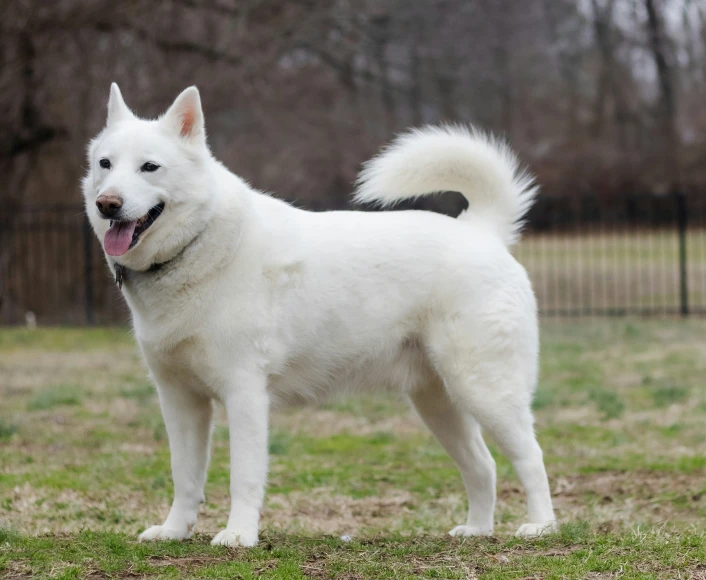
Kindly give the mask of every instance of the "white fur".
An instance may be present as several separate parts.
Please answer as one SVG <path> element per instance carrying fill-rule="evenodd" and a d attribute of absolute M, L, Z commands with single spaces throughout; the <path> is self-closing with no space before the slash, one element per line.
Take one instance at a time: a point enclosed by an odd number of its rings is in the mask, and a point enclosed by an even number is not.
<path fill-rule="evenodd" d="M 520 168 L 516 157 L 507 145 L 476 129 L 462 126 L 416 128 L 400 136 L 376 157 L 366 163 L 358 179 L 358 188 L 355 199 L 360 202 L 376 202 L 386 207 L 404 199 L 420 197 L 436 192 L 457 191 L 469 201 L 469 209 L 460 215 L 459 219 L 473 222 L 473 226 L 492 227 L 509 246 L 519 241 L 522 219 L 533 203 L 538 190 L 531 175 Z"/>
<path fill-rule="evenodd" d="M 507 249 L 534 194 L 527 178 L 518 177 L 515 159 L 505 147 L 467 129 L 427 129 L 404 136 L 365 168 L 357 199 L 386 202 L 439 190 L 458 190 L 469 198 L 469 211 L 459 220 L 423 211 L 308 213 L 254 190 L 214 159 L 207 148 L 198 91 L 188 88 L 161 120 L 141 120 L 132 115 L 115 86 L 111 92 L 109 124 L 89 146 L 89 172 L 82 183 L 88 215 L 101 242 L 108 226 L 95 207 L 96 197 L 108 189 L 122 196 L 131 220 L 163 200 L 165 211 L 130 251 L 107 262 L 127 267 L 123 293 L 131 309 L 136 337 L 157 386 L 170 444 L 175 495 L 167 521 L 142 533 L 141 540 L 189 537 L 196 522 L 208 465 L 213 399 L 224 403 L 231 432 L 231 512 L 226 528 L 213 539 L 216 544 L 254 546 L 267 475 L 268 410 L 274 403 L 316 399 L 333 391 L 390 388 L 405 394 L 460 468 L 469 499 L 468 520 L 450 533 L 460 536 L 492 533 L 495 498 L 495 465 L 480 432 L 485 428 L 512 462 L 528 494 L 528 521 L 518 533 L 532 536 L 555 528 L 554 516 L 540 448 L 535 439 L 530 405 L 537 377 L 538 338 L 535 300 L 526 274 Z M 160 164 L 160 170 L 146 175 L 138 170 L 147 160 Z M 109 157 L 113 167 L 101 170 L 98 160 Z M 151 264 L 167 262 L 159 271 L 146 272 Z"/>

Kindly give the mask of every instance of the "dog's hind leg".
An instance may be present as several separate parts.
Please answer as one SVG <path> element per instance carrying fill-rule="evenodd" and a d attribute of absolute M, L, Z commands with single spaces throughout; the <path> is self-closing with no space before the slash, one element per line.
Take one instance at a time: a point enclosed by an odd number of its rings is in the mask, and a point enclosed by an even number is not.
<path fill-rule="evenodd" d="M 543 454 L 535 436 L 529 397 L 506 395 L 489 384 L 485 389 L 483 384 L 456 384 L 452 381 L 448 381 L 453 400 L 458 404 L 473 409 L 473 414 L 481 425 L 497 443 L 502 451 L 511 462 L 527 494 L 528 516 L 529 522 L 521 525 L 516 534 L 521 536 L 534 536 L 556 530 L 556 525 L 548 481 L 543 461 Z M 464 393 L 457 393 L 461 388 Z"/>
<path fill-rule="evenodd" d="M 490 535 L 493 530 L 493 519 L 496 495 L 496 474 L 495 463 L 482 437 L 480 426 L 474 418 L 460 407 L 453 404 L 440 381 L 437 381 L 413 392 L 410 397 L 420 416 L 458 466 L 460 470 L 468 498 L 468 515 L 465 525 L 457 526 L 449 532 L 453 536 Z"/>
<path fill-rule="evenodd" d="M 511 400 L 503 400 L 506 407 L 499 412 L 482 403 L 476 407 L 476 417 L 495 441 L 512 464 L 527 494 L 528 523 L 522 524 L 517 531 L 517 536 L 536 536 L 556 530 L 557 526 L 553 510 L 548 480 L 543 460 L 543 454 L 534 434 L 533 419 L 529 404 L 517 404 Z"/>
<path fill-rule="evenodd" d="M 436 334 L 430 336 L 430 356 L 443 379 L 449 396 L 454 405 L 473 416 L 481 426 L 496 442 L 512 464 L 527 494 L 528 522 L 519 527 L 517 535 L 534 536 L 553 531 L 557 528 L 542 452 L 535 435 L 531 407 L 532 394 L 537 372 L 537 330 L 525 321 L 515 324 L 509 315 L 499 322 L 476 315 L 473 319 L 458 317 L 436 327 Z"/>
<path fill-rule="evenodd" d="M 204 489 L 208 465 L 213 408 L 211 399 L 196 393 L 183 386 L 158 381 L 158 393 L 170 445 L 172 473 L 174 485 L 174 501 L 164 524 L 150 527 L 139 536 L 139 541 L 152 540 L 183 539 L 190 537 L 197 519 L 200 504 L 204 501 Z"/>

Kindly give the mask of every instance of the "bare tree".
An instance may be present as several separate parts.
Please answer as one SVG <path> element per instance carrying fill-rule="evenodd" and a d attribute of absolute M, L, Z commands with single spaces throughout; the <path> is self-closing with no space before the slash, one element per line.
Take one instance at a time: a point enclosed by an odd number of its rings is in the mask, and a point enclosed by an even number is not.
<path fill-rule="evenodd" d="M 664 180 L 697 188 L 706 184 L 702 160 L 706 147 L 706 65 L 706 8 L 695 0 L 535 0 L 422 0 L 412 3 L 402 0 L 170 0 L 144 1 L 72 0 L 50 3 L 35 0 L 4 2 L 0 20 L 0 103 L 6 113 L 0 119 L 0 163 L 8 184 L 0 195 L 16 203 L 35 203 L 59 193 L 64 202 L 77 202 L 85 143 L 103 124 L 107 88 L 113 79 L 121 83 L 130 105 L 145 115 L 157 115 L 184 85 L 198 84 L 204 95 L 211 146 L 226 163 L 258 185 L 305 204 L 320 207 L 343 207 L 359 164 L 405 125 L 444 121 L 472 122 L 507 135 L 537 172 L 547 194 L 600 190 L 605 196 L 618 191 L 660 189 Z M 686 59 L 674 59 L 677 42 Z M 666 22 L 666 13 L 682 16 Z"/>

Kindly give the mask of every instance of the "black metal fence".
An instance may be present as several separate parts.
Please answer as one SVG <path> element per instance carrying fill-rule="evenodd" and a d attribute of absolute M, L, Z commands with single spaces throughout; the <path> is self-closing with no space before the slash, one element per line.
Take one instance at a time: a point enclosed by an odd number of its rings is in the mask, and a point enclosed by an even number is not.
<path fill-rule="evenodd" d="M 706 313 L 706 198 L 695 195 L 673 194 L 661 196 L 645 195 L 601 200 L 596 197 L 541 198 L 530 213 L 528 230 L 514 253 L 529 271 L 543 316 L 689 315 Z"/>
<path fill-rule="evenodd" d="M 702 196 L 673 195 L 663 196 L 645 195 L 606 199 L 591 197 L 540 198 L 530 215 L 527 230 L 515 252 L 530 274 L 543 316 L 693 315 L 706 313 L 706 199 Z M 32 318 L 39 324 L 114 324 L 127 322 L 128 311 L 105 265 L 102 251 L 79 205 L 36 208 L 5 208 L 0 215 L 0 324 L 21 324 Z"/>
<path fill-rule="evenodd" d="M 42 325 L 120 324 L 128 320 L 128 308 L 115 288 L 98 242 L 84 214 L 82 206 L 64 206 L 7 208 L 0 215 L 0 324 L 21 324 L 31 319 Z"/>

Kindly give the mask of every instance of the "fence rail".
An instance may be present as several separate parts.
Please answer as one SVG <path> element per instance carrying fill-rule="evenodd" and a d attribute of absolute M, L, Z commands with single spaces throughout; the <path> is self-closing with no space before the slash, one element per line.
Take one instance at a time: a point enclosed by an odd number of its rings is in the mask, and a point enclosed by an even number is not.
<path fill-rule="evenodd" d="M 657 196 L 645 195 L 606 200 L 594 197 L 541 198 L 530 213 L 526 233 L 514 253 L 529 272 L 543 316 L 706 315 L 706 199 L 702 196 L 671 195 Z M 0 215 L 0 324 L 23 324 L 29 314 L 40 324 L 120 324 L 128 320 L 128 311 L 110 276 L 99 245 L 79 205 L 36 208 L 6 208 Z"/>

